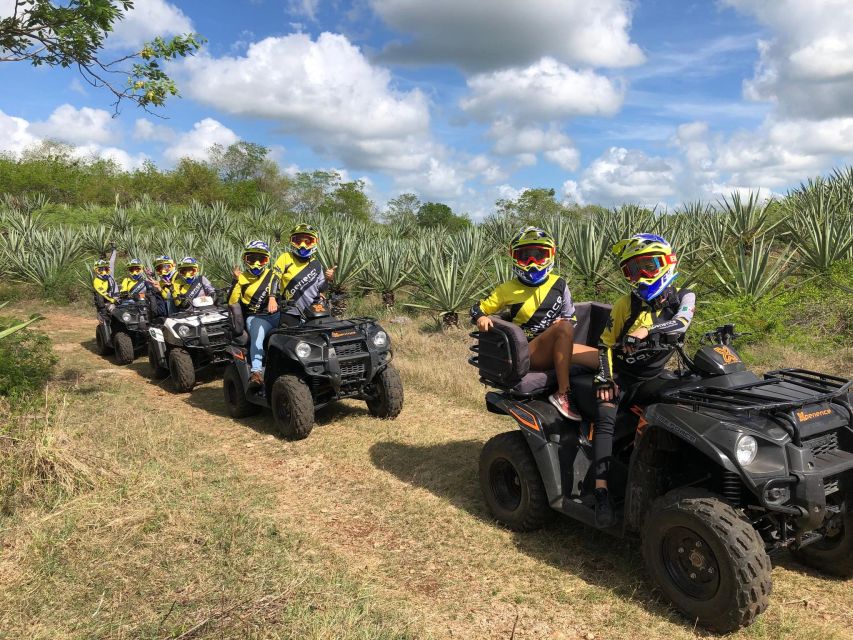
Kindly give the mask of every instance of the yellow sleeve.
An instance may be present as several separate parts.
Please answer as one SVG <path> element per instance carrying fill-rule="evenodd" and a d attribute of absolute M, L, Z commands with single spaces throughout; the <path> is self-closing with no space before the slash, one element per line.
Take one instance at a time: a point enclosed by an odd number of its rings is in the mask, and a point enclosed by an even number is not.
<path fill-rule="evenodd" d="M 506 297 L 502 290 L 505 288 L 503 283 L 495 289 L 486 299 L 480 301 L 479 306 L 480 309 L 484 315 L 492 315 L 498 313 L 506 306 L 505 297 Z"/>
<path fill-rule="evenodd" d="M 631 303 L 630 294 L 629 294 L 618 299 L 612 308 L 608 322 L 600 337 L 599 344 L 600 376 L 603 378 L 608 379 L 612 377 L 613 367 L 613 349 L 616 345 L 617 338 L 621 332 L 624 324 L 627 320 L 630 312 L 630 307 Z"/>
<path fill-rule="evenodd" d="M 121 283 L 120 290 L 123 294 L 124 293 L 128 292 L 133 285 L 134 281 L 129 278 L 124 278 Z"/>
<path fill-rule="evenodd" d="M 290 265 L 292 261 L 290 253 L 286 252 L 279 256 L 274 265 L 273 270 L 273 276 L 281 278 L 281 277 L 285 272 Z"/>
<path fill-rule="evenodd" d="M 242 285 L 242 275 L 233 285 L 229 296 L 228 303 L 229 306 L 237 303 L 241 301 Z"/>

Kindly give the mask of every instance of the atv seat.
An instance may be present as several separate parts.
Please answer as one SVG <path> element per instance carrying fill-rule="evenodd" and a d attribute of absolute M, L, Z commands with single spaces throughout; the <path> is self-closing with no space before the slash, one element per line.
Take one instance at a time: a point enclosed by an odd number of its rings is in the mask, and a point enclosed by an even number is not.
<path fill-rule="evenodd" d="M 543 371 L 530 371 L 528 340 L 522 329 L 513 323 L 493 317 L 493 329 L 486 333 L 476 332 L 472 334 L 479 342 L 470 349 L 476 354 L 468 360 L 471 364 L 479 368 L 481 382 L 505 390 L 518 397 L 529 397 L 543 394 L 557 387 L 555 370 Z M 595 302 L 584 302 L 575 305 L 577 322 L 574 334 L 576 343 L 596 347 L 608 320 L 611 306 Z M 572 379 L 576 399 L 587 395 L 591 398 L 592 375 L 585 368 L 573 367 L 572 375 L 577 370 L 579 379 Z M 585 376 L 589 377 L 589 395 L 577 388 L 584 385 Z"/>
<path fill-rule="evenodd" d="M 248 346 L 249 339 L 242 311 L 242 307 L 238 302 L 229 306 L 229 314 L 233 331 L 232 340 L 233 344 L 243 347 Z"/>

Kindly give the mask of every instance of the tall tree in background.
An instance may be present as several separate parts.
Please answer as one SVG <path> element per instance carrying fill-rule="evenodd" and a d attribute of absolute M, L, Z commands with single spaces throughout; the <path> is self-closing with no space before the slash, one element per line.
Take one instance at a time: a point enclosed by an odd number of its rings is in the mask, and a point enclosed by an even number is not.
<path fill-rule="evenodd" d="M 205 41 L 198 34 L 188 33 L 166 40 L 160 37 L 144 44 L 140 50 L 111 61 L 105 61 L 101 56 L 105 40 L 114 27 L 134 6 L 134 0 L 69 0 L 65 2 L 53 2 L 49 0 L 14 0 L 10 16 L 5 10 L 0 16 L 0 62 L 30 62 L 33 66 L 76 67 L 91 86 L 108 89 L 115 97 L 114 107 L 117 113 L 123 100 L 128 100 L 144 108 L 163 106 L 168 98 L 178 94 L 176 83 L 163 71 L 162 62 L 194 54 Z"/>
<path fill-rule="evenodd" d="M 429 228 L 443 227 L 450 231 L 456 231 L 471 225 L 470 221 L 467 217 L 454 214 L 452 210 L 448 205 L 441 203 L 428 202 L 421 205 L 417 213 L 418 226 Z"/>

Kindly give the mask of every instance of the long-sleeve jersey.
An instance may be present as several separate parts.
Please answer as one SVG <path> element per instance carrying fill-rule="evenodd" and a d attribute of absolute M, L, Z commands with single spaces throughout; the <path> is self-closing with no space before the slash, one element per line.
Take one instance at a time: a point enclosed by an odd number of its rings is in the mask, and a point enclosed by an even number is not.
<path fill-rule="evenodd" d="M 266 268 L 259 276 L 255 276 L 249 272 L 242 273 L 232 285 L 228 300 L 229 306 L 240 302 L 245 316 L 266 313 L 267 305 L 271 291 L 272 282 L 274 278 L 272 269 Z"/>
<path fill-rule="evenodd" d="M 273 268 L 274 279 L 273 284 L 273 295 L 281 294 L 286 306 L 296 312 L 300 313 L 319 300 L 320 294 L 329 287 L 322 266 L 318 260 L 300 260 L 288 252 L 279 256 Z"/>
<path fill-rule="evenodd" d="M 127 294 L 128 297 L 136 298 L 140 293 L 144 293 L 147 295 L 152 295 L 156 293 L 151 284 L 143 277 L 137 280 L 126 276 L 122 281 L 120 288 L 121 294 Z"/>
<path fill-rule="evenodd" d="M 171 289 L 175 306 L 179 309 L 184 309 L 190 304 L 191 300 L 201 295 L 213 296 L 215 293 L 215 289 L 208 279 L 204 276 L 200 276 L 197 281 L 190 285 L 179 275 L 173 277 Z"/>
<path fill-rule="evenodd" d="M 102 309 L 107 303 L 111 304 L 115 304 L 120 292 L 119 286 L 112 275 L 114 270 L 116 255 L 116 251 L 113 250 L 109 259 L 110 273 L 105 279 L 96 274 L 93 279 L 94 298 L 94 302 L 97 309 Z"/>
<path fill-rule="evenodd" d="M 559 319 L 575 322 L 575 310 L 569 289 L 564 279 L 552 273 L 544 282 L 538 285 L 525 285 L 516 278 L 502 283 L 485 299 L 473 305 L 471 312 L 472 322 L 485 315 L 497 314 L 505 309 L 509 310 L 510 320 L 520 326 L 530 340 L 542 333 Z"/>
<path fill-rule="evenodd" d="M 600 338 L 599 347 L 600 379 L 613 379 L 614 373 L 622 372 L 639 377 L 651 377 L 662 371 L 671 356 L 671 352 L 645 354 L 636 352 L 629 354 L 624 353 L 622 342 L 627 335 L 641 328 L 648 329 L 649 335 L 662 334 L 681 334 L 685 333 L 693 318 L 696 300 L 695 294 L 691 290 L 671 288 L 665 303 L 657 310 L 633 294 L 628 294 L 618 299 L 612 308 L 608 323 Z"/>

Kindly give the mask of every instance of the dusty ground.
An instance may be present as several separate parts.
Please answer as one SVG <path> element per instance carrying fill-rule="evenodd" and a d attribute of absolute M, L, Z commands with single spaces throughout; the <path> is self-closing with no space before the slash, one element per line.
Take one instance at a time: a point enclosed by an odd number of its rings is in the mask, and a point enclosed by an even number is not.
<path fill-rule="evenodd" d="M 483 441 L 513 424 L 485 412 L 473 370 L 465 364 L 468 339 L 463 331 L 442 336 L 422 333 L 414 324 L 388 325 L 397 346 L 396 363 L 405 381 L 405 410 L 395 422 L 372 420 L 361 403 L 347 402 L 320 413 L 316 429 L 307 440 L 292 444 L 271 435 L 269 413 L 237 422 L 226 416 L 220 379 L 214 376 L 184 396 L 148 379 L 145 357 L 123 369 L 93 353 L 94 321 L 86 315 L 70 311 L 52 316 L 40 325 L 55 338 L 63 379 L 79 386 L 110 378 L 110 393 L 97 396 L 92 405 L 103 433 L 137 429 L 140 415 L 164 462 L 149 478 L 148 490 L 135 489 L 137 529 L 151 519 L 188 518 L 181 505 L 146 503 L 157 491 L 157 477 L 189 483 L 185 496 L 192 496 L 192 475 L 236 478 L 236 489 L 261 498 L 243 505 L 227 490 L 224 499 L 299 541 L 287 564 L 297 580 L 302 572 L 338 572 L 369 593 L 380 613 L 406 622 L 383 630 L 389 638 L 405 633 L 419 637 L 456 638 L 684 638 L 704 635 L 673 611 L 646 582 L 637 544 L 611 539 L 566 520 L 535 534 L 514 534 L 496 525 L 486 513 L 477 482 L 477 460 Z M 853 638 L 853 590 L 848 582 L 820 578 L 783 557 L 774 570 L 773 604 L 755 625 L 732 638 Z M 27 595 L 20 585 L 31 578 L 25 556 L 33 552 L 22 536 L 47 535 L 44 522 L 25 518 L 7 528 L 0 583 L 16 585 L 4 604 L 19 607 Z M 71 576 L 52 577 L 53 591 L 37 581 L 38 596 L 55 610 L 64 606 L 103 608 L 104 595 L 97 588 L 78 593 L 72 603 L 58 594 Z M 11 627 L 0 624 L 0 637 L 20 637 L 50 630 L 76 635 L 59 622 L 40 625 L 41 608 L 4 618 Z M 151 617 L 163 616 L 169 603 L 180 599 L 179 587 L 167 585 L 153 598 Z M 192 637 L 242 637 L 237 628 L 211 625 L 194 632 Z M 264 637 L 298 637 L 277 629 L 273 620 L 256 625 L 252 633 Z M 139 550 L 130 537 L 117 539 L 113 554 L 133 556 Z M 106 603 L 114 616 L 122 611 L 121 591 L 137 589 L 130 580 Z M 215 461 L 200 470 L 188 469 L 179 462 L 202 455 Z M 84 528 L 75 539 L 83 546 L 99 533 Z M 145 627 L 146 638 L 168 635 L 159 628 Z M 97 519 L 97 504 L 89 504 L 83 518 Z M 368 618 L 356 618 L 345 636 L 355 632 Z M 200 564 L 191 569 L 203 581 L 208 565 Z M 86 439 L 86 424 L 78 424 L 75 437 Z M 308 633 L 316 637 L 336 637 L 333 626 L 324 633 Z M 204 524 L 187 521 L 184 529 L 203 528 Z M 125 527 L 120 511 L 112 527 Z M 121 458 L 120 443 L 109 455 Z M 766 354 L 777 365 L 781 354 Z M 134 637 L 133 627 L 121 634 Z"/>

